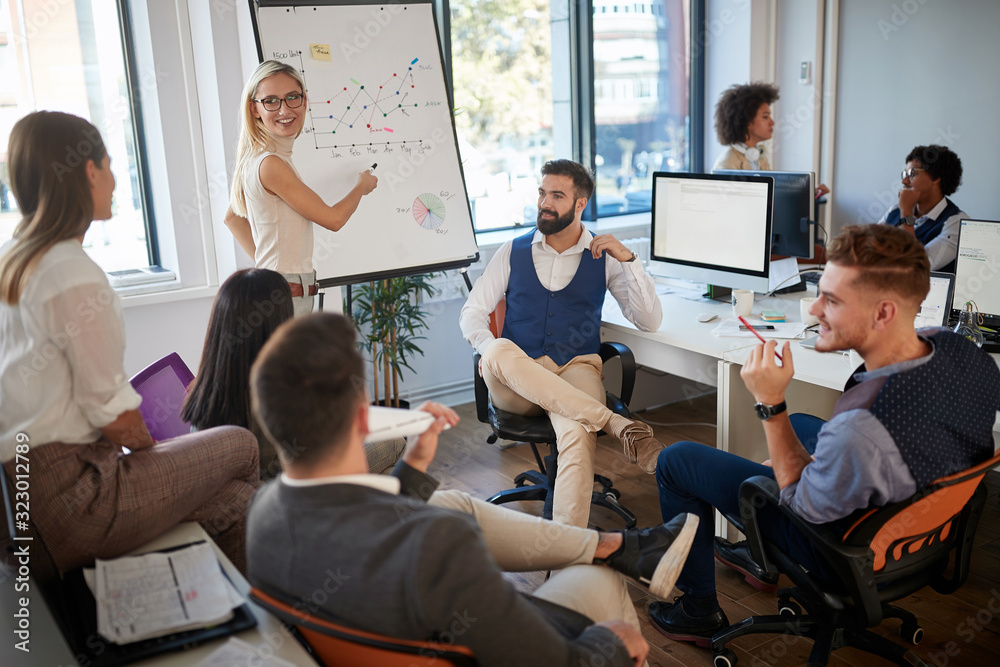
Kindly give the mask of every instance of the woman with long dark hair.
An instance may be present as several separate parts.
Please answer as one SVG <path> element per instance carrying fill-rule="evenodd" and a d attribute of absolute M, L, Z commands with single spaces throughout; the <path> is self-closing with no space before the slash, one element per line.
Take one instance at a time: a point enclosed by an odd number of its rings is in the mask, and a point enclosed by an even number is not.
<path fill-rule="evenodd" d="M 273 446 L 263 434 L 252 415 L 249 390 L 250 368 L 264 344 L 278 326 L 293 316 L 292 296 L 287 280 L 279 273 L 266 269 L 245 269 L 232 274 L 222 285 L 215 299 L 209 323 L 198 373 L 188 393 L 180 416 L 198 430 L 229 424 L 248 428 L 257 437 L 260 455 L 260 471 L 263 478 L 273 477 L 280 469 Z"/>
<path fill-rule="evenodd" d="M 279 273 L 266 269 L 244 269 L 236 272 L 223 283 L 214 302 L 198 373 L 188 393 L 180 416 L 198 430 L 225 425 L 235 425 L 249 429 L 258 439 L 261 478 L 266 480 L 279 475 L 281 468 L 274 446 L 259 426 L 252 413 L 250 395 L 250 369 L 262 347 L 279 325 L 293 317 L 293 298 L 286 278 Z M 405 444 L 402 438 L 366 444 L 365 449 L 371 472 L 383 472 L 397 461 Z"/>

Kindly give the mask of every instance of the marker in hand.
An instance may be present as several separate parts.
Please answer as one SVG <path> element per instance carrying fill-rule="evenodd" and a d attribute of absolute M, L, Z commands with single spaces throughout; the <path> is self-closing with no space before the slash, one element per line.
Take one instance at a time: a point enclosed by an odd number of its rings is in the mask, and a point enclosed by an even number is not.
<path fill-rule="evenodd" d="M 738 319 L 742 322 L 746 329 L 752 332 L 762 343 L 766 343 L 766 340 L 745 320 L 743 316 L 738 316 Z M 782 357 L 775 348 L 775 354 L 779 361 L 783 361 Z"/>
<path fill-rule="evenodd" d="M 373 164 L 370 169 L 370 171 L 375 171 L 373 170 L 377 167 L 377 163 L 373 163 Z"/>

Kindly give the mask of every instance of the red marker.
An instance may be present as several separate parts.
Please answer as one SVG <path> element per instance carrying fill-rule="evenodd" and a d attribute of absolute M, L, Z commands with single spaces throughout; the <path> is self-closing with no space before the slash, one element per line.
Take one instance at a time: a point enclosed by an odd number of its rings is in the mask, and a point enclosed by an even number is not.
<path fill-rule="evenodd" d="M 753 327 L 743 316 L 738 316 L 738 318 L 746 327 L 750 331 L 763 343 L 767 342 Z M 777 358 L 781 361 L 783 361 L 782 357 L 775 348 L 775 354 Z"/>

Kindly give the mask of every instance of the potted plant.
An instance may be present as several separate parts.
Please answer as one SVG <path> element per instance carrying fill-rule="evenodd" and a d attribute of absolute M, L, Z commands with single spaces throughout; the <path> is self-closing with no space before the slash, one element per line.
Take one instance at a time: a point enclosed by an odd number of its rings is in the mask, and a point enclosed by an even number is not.
<path fill-rule="evenodd" d="M 353 302 L 353 318 L 361 336 L 361 344 L 371 355 L 373 374 L 373 404 L 400 407 L 399 392 L 399 378 L 402 368 L 413 371 L 409 363 L 415 353 L 424 355 L 417 342 L 427 337 L 418 334 L 427 327 L 426 312 L 418 301 L 419 295 L 434 296 L 437 290 L 429 283 L 433 274 L 421 274 L 377 280 L 355 288 Z"/>

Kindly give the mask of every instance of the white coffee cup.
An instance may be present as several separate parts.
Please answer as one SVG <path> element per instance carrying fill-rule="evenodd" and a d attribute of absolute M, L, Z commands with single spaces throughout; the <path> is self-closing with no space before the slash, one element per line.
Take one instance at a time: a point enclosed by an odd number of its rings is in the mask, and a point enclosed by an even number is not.
<path fill-rule="evenodd" d="M 818 317 L 810 313 L 810 309 L 815 301 L 817 300 L 817 297 L 804 297 L 800 299 L 800 317 L 802 322 L 807 326 L 811 326 L 818 323 Z"/>
<path fill-rule="evenodd" d="M 732 303 L 734 316 L 738 316 L 747 317 L 751 314 L 754 302 L 754 292 L 750 290 L 738 289 L 732 289 Z"/>

